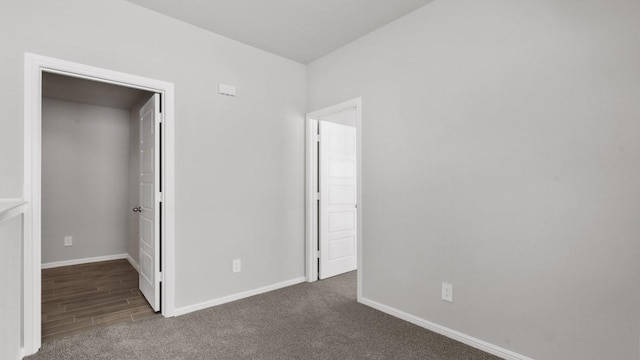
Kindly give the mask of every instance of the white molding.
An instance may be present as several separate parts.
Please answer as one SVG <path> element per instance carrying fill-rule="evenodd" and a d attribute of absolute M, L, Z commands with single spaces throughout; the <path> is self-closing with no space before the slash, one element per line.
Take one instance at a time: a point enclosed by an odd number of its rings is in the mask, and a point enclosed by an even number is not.
<path fill-rule="evenodd" d="M 36 353 L 40 347 L 41 341 L 41 259 L 40 226 L 33 226 L 40 223 L 40 204 L 33 204 L 32 199 L 40 199 L 40 191 L 39 182 L 37 190 L 33 183 L 33 178 L 40 180 L 40 167 L 35 165 L 40 163 L 40 126 L 32 128 L 35 121 L 40 118 L 41 94 L 41 69 L 36 59 L 30 54 L 25 54 L 24 77 L 24 136 L 23 197 L 29 204 L 24 218 L 23 249 L 23 341 L 24 355 L 30 355 Z"/>
<path fill-rule="evenodd" d="M 21 199 L 17 198 L 4 198 L 0 200 L 0 223 L 18 216 L 24 215 L 27 210 L 27 203 Z M 19 360 L 23 359 L 25 352 L 24 348 L 22 347 L 18 349 L 15 359 Z M 23 230 L 23 239 L 20 241 L 24 243 L 24 228 Z M 24 227 L 24 220 L 22 226 Z"/>
<path fill-rule="evenodd" d="M 21 199 L 0 199 L 0 222 L 2 222 L 9 219 L 22 214 L 26 211 L 26 202 Z"/>
<path fill-rule="evenodd" d="M 362 296 L 362 283 L 363 269 L 362 262 L 363 225 L 362 175 L 362 98 L 358 97 L 326 108 L 308 113 L 306 117 L 306 159 L 305 163 L 306 187 L 305 222 L 306 282 L 313 282 L 317 280 L 318 274 L 317 261 L 315 257 L 316 250 L 314 246 L 317 242 L 317 209 L 315 205 L 315 194 L 317 187 L 317 148 L 315 144 L 314 130 L 317 132 L 317 119 L 351 109 L 356 109 L 356 148 L 357 214 L 357 296 L 359 301 Z"/>
<path fill-rule="evenodd" d="M 162 94 L 163 98 L 163 144 L 162 148 L 163 188 L 164 195 L 162 229 L 162 264 L 164 279 L 162 290 L 162 315 L 166 317 L 174 316 L 175 298 L 175 140 L 174 128 L 175 114 L 174 85 L 171 83 L 43 56 L 25 52 L 24 67 L 24 199 L 27 203 L 24 220 L 25 227 L 24 236 L 23 287 L 24 315 L 23 334 L 25 354 L 30 356 L 39 350 L 41 343 L 40 319 L 41 315 L 41 274 L 41 166 L 41 72 L 48 72 L 140 89 Z"/>
<path fill-rule="evenodd" d="M 128 261 L 134 268 L 137 272 L 140 272 L 140 267 L 138 263 L 127 253 L 126 256 L 126 258 Z"/>
<path fill-rule="evenodd" d="M 162 300 L 162 316 L 169 317 L 175 316 L 175 292 L 176 286 L 175 267 L 175 221 L 176 217 L 175 182 L 175 114 L 174 85 L 171 83 L 165 83 L 163 100 L 162 143 L 162 167 L 163 201 L 162 232 L 163 236 L 162 243 L 162 253 L 161 257 L 163 278 L 161 298 Z"/>
<path fill-rule="evenodd" d="M 127 260 L 128 254 L 124 253 L 125 254 L 118 254 L 102 256 L 86 258 L 77 259 L 46 263 L 41 264 L 41 269 L 47 269 L 59 267 L 76 265 L 107 261 L 125 259 Z"/>
<path fill-rule="evenodd" d="M 317 166 L 318 152 L 318 148 L 316 144 L 316 138 L 318 130 L 318 121 L 309 116 L 307 114 L 306 129 L 307 127 L 306 136 L 306 196 L 305 226 L 306 272 L 306 282 L 315 282 L 318 278 L 318 262 L 315 254 L 317 250 L 315 245 L 318 241 L 318 223 L 316 220 L 318 217 L 318 209 L 316 205 L 316 192 L 318 188 L 318 183 L 317 179 L 318 175 Z"/>
<path fill-rule="evenodd" d="M 196 311 L 223 304 L 242 299 L 276 290 L 290 286 L 302 283 L 306 281 L 306 276 L 297 278 L 274 284 L 243 292 L 226 296 L 203 302 L 175 309 L 175 315 L 178 316 L 190 313 Z"/>
<path fill-rule="evenodd" d="M 6 205 L 10 206 L 16 204 L 22 203 L 25 202 L 24 199 L 20 198 L 0 198 L 0 208 L 1 210 L 3 204 Z"/>
<path fill-rule="evenodd" d="M 498 346 L 457 331 L 410 314 L 394 308 L 363 297 L 359 299 L 360 303 L 395 317 L 406 321 L 449 338 L 460 342 L 493 355 L 500 357 L 507 360 L 533 360 L 533 359 Z"/>

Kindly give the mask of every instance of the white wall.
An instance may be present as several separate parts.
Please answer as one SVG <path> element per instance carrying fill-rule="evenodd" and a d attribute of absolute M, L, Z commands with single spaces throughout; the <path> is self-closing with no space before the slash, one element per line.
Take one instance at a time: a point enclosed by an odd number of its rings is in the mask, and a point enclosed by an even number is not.
<path fill-rule="evenodd" d="M 43 98 L 42 103 L 42 264 L 127 253 L 129 205 L 129 138 L 130 118 L 129 111 L 125 110 Z M 63 240 L 65 236 L 73 236 L 73 245 L 65 248 Z"/>
<path fill-rule="evenodd" d="M 638 359 L 640 262 L 640 101 L 640 1 L 569 0 L 565 1 L 439 0 L 308 65 L 308 105 L 312 111 L 362 95 L 364 260 L 364 297 L 535 359 Z M 441 281 L 454 284 L 454 304 L 440 300 Z"/>
<path fill-rule="evenodd" d="M 3 117 L 0 140 L 0 197 L 22 197 L 23 102 L 23 65 L 24 51 L 175 83 L 176 185 L 176 306 L 182 307 L 304 276 L 304 127 L 306 76 L 302 65 L 213 34 L 124 1 L 68 0 L 53 2 L 30 0 L 8 0 L 3 2 L 0 14 L 0 42 L 3 46 L 0 61 L 0 94 Z M 216 95 L 217 82 L 237 85 L 239 97 L 233 98 Z M 231 264 L 233 258 L 243 258 L 243 271 L 232 275 Z"/>
<path fill-rule="evenodd" d="M 2 291 L 0 291 L 0 359 L 16 359 L 22 347 L 21 328 L 22 307 L 21 306 L 22 298 L 21 294 L 22 264 L 22 215 L 3 220 L 5 221 L 0 220 L 0 245 L 2 249 L 0 252 L 0 284 L 2 284 Z"/>

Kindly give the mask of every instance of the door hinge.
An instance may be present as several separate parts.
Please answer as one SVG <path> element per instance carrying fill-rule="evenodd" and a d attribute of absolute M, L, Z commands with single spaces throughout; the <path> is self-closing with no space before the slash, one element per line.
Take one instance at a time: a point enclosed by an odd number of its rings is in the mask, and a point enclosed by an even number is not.
<path fill-rule="evenodd" d="M 163 122 L 163 113 L 159 113 L 158 116 L 158 122 L 161 123 Z"/>
<path fill-rule="evenodd" d="M 319 191 L 318 193 L 317 191 L 316 196 L 316 200 L 320 200 L 320 196 L 321 196 Z"/>
<path fill-rule="evenodd" d="M 320 134 L 316 134 L 316 142 L 320 142 Z"/>
<path fill-rule="evenodd" d="M 163 193 L 159 192 L 161 193 L 157 193 L 157 198 L 159 202 L 164 202 L 164 198 Z"/>
<path fill-rule="evenodd" d="M 159 272 L 158 274 L 159 282 L 164 282 L 164 274 L 163 272 Z"/>
<path fill-rule="evenodd" d="M 317 250 L 316 254 L 316 258 L 318 258 L 319 260 L 320 256 L 320 250 Z"/>

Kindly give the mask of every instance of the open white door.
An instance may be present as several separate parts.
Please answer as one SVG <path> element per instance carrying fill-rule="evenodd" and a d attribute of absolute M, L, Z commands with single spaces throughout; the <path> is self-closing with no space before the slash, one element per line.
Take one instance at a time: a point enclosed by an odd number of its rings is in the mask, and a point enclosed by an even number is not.
<path fill-rule="evenodd" d="M 350 271 L 355 270 L 357 266 L 357 249 L 356 164 L 356 128 L 319 120 L 320 147 L 319 152 L 319 177 L 320 191 L 319 236 L 320 258 L 319 278 L 323 279 Z"/>
<path fill-rule="evenodd" d="M 160 310 L 160 223 L 160 206 L 161 194 L 158 187 L 160 174 L 160 155 L 156 148 L 160 143 L 160 94 L 155 94 L 140 110 L 140 164 L 139 187 L 140 205 L 136 210 L 140 213 L 139 232 L 139 261 L 140 267 L 139 286 L 142 293 L 155 311 Z"/>

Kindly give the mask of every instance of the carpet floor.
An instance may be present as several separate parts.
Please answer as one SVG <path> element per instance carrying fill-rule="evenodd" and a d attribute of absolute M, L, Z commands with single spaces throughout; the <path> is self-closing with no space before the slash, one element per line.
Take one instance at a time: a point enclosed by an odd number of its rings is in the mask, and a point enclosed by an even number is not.
<path fill-rule="evenodd" d="M 492 360 L 498 358 L 458 342 L 385 314 L 356 302 L 356 273 L 352 272 L 326 280 L 297 285 L 174 318 L 154 318 L 97 329 L 51 341 L 43 345 L 38 354 L 25 358 L 30 360 L 139 359 L 147 360 L 238 359 L 350 359 Z"/>

